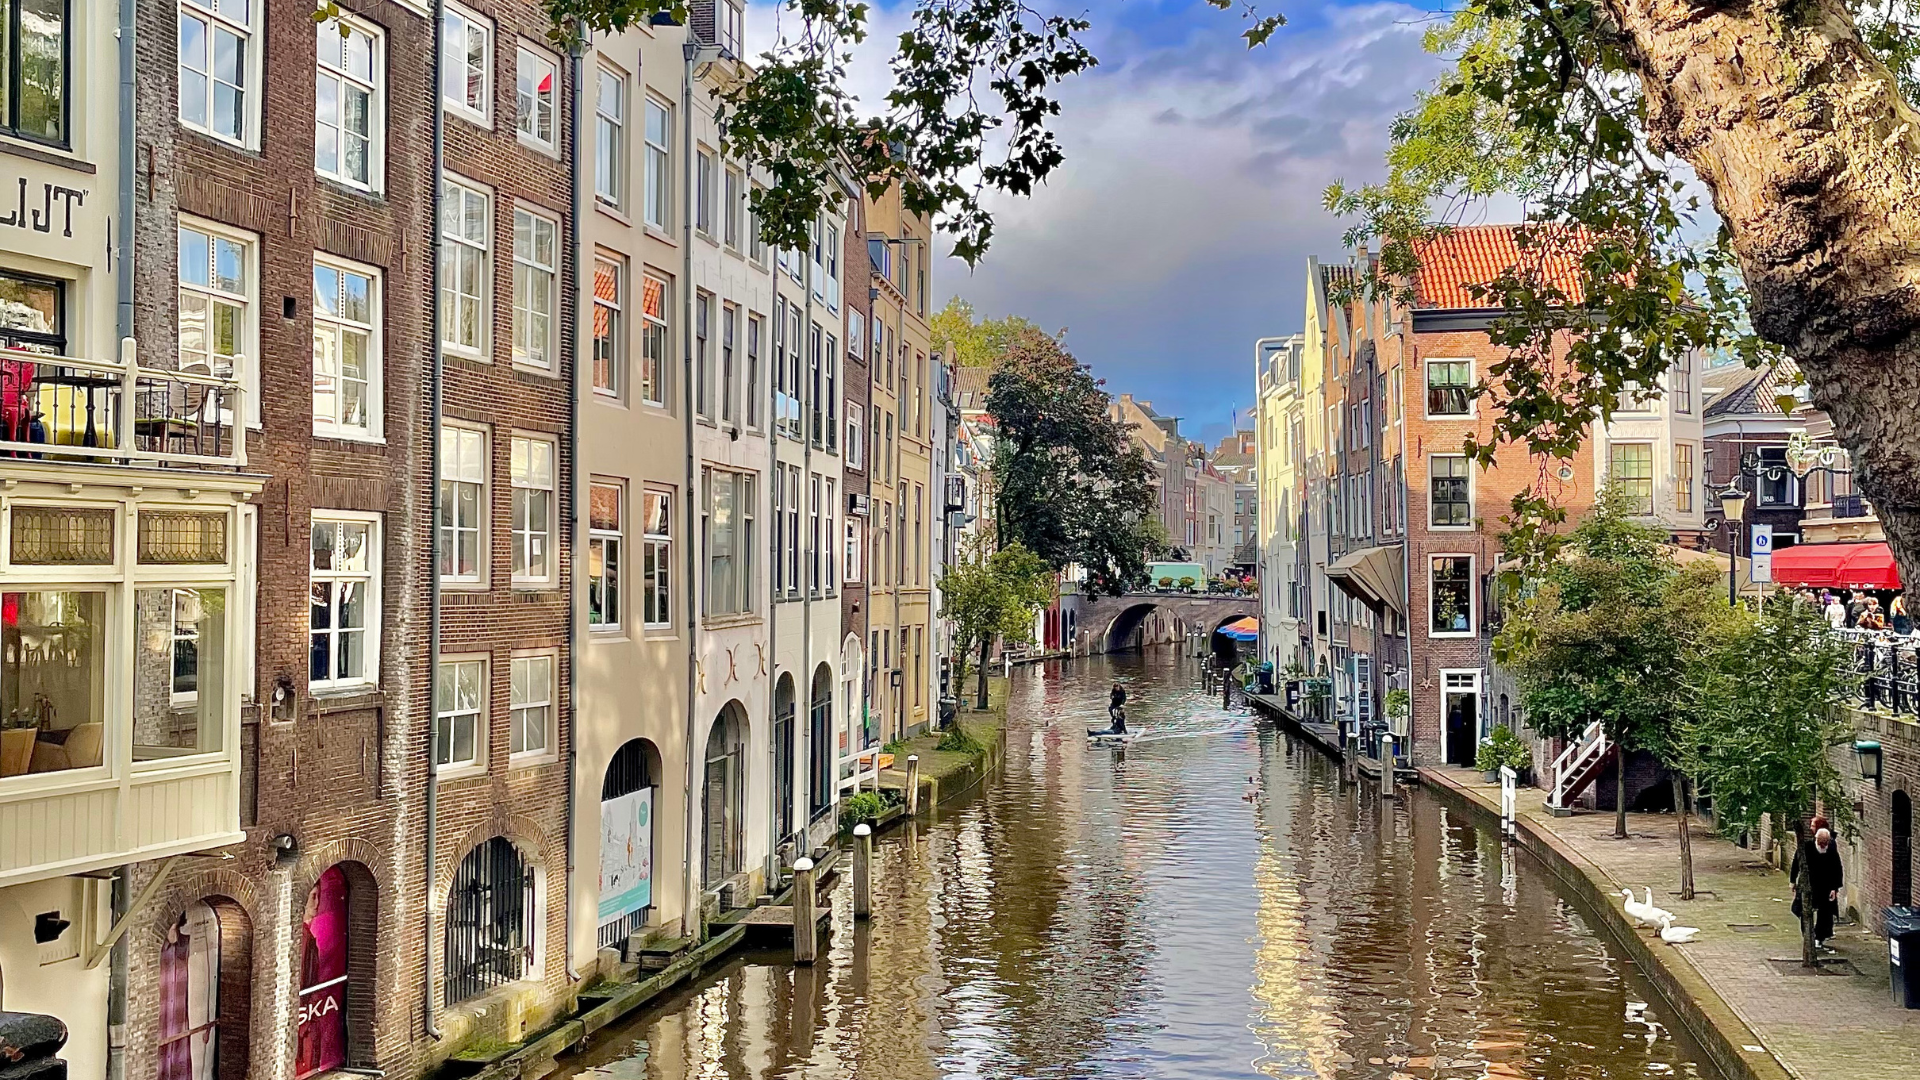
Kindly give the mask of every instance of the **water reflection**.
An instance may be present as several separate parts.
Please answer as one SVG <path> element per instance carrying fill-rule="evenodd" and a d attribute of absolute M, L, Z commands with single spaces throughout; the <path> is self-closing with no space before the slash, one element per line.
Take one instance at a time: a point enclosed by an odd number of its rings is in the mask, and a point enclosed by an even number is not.
<path fill-rule="evenodd" d="M 1414 791 L 1383 812 L 1373 793 L 1339 786 L 1337 770 L 1313 752 L 1202 697 L 1180 657 L 1160 654 L 1058 664 L 1016 676 L 1005 775 L 986 792 L 928 824 L 883 838 L 876 851 L 876 921 L 855 926 L 845 883 L 833 900 L 836 932 L 818 967 L 796 970 L 773 956 L 743 958 L 602 1038 L 566 1064 L 569 1074 L 632 1080 L 807 1078 L 1086 1078 L 1353 1077 L 1357 1078 L 1713 1076 L 1696 1048 L 1667 1028 L 1642 979 L 1590 931 L 1542 868 L 1505 852 L 1494 836 Z M 1087 751 L 1081 731 L 1104 720 L 1107 688 L 1116 680 L 1128 686 L 1130 721 L 1146 732 L 1128 751 Z"/>

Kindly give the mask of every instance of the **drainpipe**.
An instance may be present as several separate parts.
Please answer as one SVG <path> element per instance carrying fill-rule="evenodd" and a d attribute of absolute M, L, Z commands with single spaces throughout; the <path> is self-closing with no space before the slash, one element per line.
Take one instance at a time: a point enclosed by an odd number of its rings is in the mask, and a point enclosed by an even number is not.
<path fill-rule="evenodd" d="M 428 274 L 432 337 L 430 344 L 428 471 L 430 505 L 436 509 L 443 403 L 442 306 L 439 302 L 441 244 L 440 231 L 441 201 L 445 170 L 445 139 L 443 82 L 444 36 L 440 31 L 445 15 L 444 0 L 435 0 L 432 71 L 432 178 L 430 248 Z M 423 952 L 422 1006 L 424 1031 L 436 1041 L 443 1037 L 436 1024 L 432 987 L 436 961 L 433 901 L 435 894 L 438 775 L 430 723 L 426 749 L 427 779 L 425 805 L 425 887 L 422 912 Z M 436 516 L 429 519 L 429 637 L 427 661 L 428 709 L 431 717 L 441 644 L 440 612 L 441 596 L 439 567 L 440 541 Z"/>
<path fill-rule="evenodd" d="M 806 763 L 806 782 L 799 829 L 806 846 L 802 854 L 810 852 L 814 790 L 812 712 L 814 708 L 811 661 L 811 616 L 819 595 L 820 574 L 811 571 L 803 587 L 802 664 L 795 683 L 795 697 L 797 702 L 799 680 L 806 679 L 808 688 L 808 718 L 804 740 L 796 739 L 797 747 L 805 747 L 800 759 Z M 803 253 L 804 300 L 801 347 L 810 360 L 801 370 L 816 379 L 824 374 L 825 356 L 809 355 L 814 332 L 813 314 L 814 264 L 811 249 Z M 816 432 L 813 428 L 811 410 L 820 404 L 813 399 L 813 383 L 803 376 L 801 390 L 801 413 L 803 432 L 803 493 L 810 494 L 816 489 L 811 467 Z M 810 571 L 818 566 L 820 551 L 815 537 L 808 564 Z M 816 242 L 823 247 L 827 240 L 819 218 L 814 223 Z M 818 508 L 808 504 L 804 521 L 818 522 Z M 796 715 L 796 731 L 800 718 Z"/>
<path fill-rule="evenodd" d="M 683 426 L 686 443 L 685 499 L 686 517 L 685 567 L 687 576 L 684 590 L 689 655 L 687 674 L 688 721 L 686 810 L 684 827 L 685 897 L 683 916 L 687 936 L 704 939 L 706 928 L 700 905 L 702 861 L 696 848 L 694 823 L 698 806 L 703 745 L 699 739 L 698 679 L 699 641 L 696 483 L 698 454 L 695 446 L 693 328 L 695 286 L 693 280 L 693 218 L 694 148 L 692 139 L 694 58 L 700 47 L 690 27 L 683 49 L 682 141 L 683 155 L 682 227 L 684 315 L 683 336 Z"/>
<path fill-rule="evenodd" d="M 578 340 L 580 319 L 578 303 L 583 262 L 580 223 L 583 206 L 580 142 L 584 68 L 581 44 L 586 30 L 576 20 L 571 50 L 572 76 L 569 167 L 571 186 L 569 237 L 573 252 L 574 284 L 570 293 L 575 303 L 575 348 L 569 352 L 575 362 L 574 378 L 568 385 L 568 432 L 572 440 L 574 464 L 569 532 L 573 539 L 573 555 L 567 615 L 567 637 L 570 652 L 567 665 L 567 781 L 565 815 L 566 877 L 571 905 L 576 864 L 578 763 L 578 666 L 582 650 L 579 615 L 581 510 L 584 483 L 580 457 Z M 576 983 L 581 979 L 575 968 L 571 912 L 565 937 L 564 966 L 568 979 Z"/>
<path fill-rule="evenodd" d="M 134 282 L 133 277 L 136 156 L 135 74 L 137 21 L 135 0 L 119 0 L 117 38 L 119 70 L 118 161 L 118 231 L 115 238 L 116 284 L 116 340 L 124 343 L 134 337 Z M 127 939 L 123 934 L 112 946 L 106 998 L 108 1034 L 106 1080 L 122 1080 L 125 1074 L 126 1015 L 129 962 Z M 117 925 L 129 909 L 128 866 L 116 867 L 111 885 L 109 925 Z"/>
<path fill-rule="evenodd" d="M 777 852 L 779 816 L 777 798 L 779 769 L 779 747 L 776 736 L 769 739 L 768 752 L 770 786 L 775 795 L 768 803 L 768 833 L 770 841 L 765 860 L 765 876 L 770 891 L 779 878 Z M 773 574 L 768 573 L 767 639 L 769 679 L 767 704 L 768 730 L 771 735 L 777 731 L 777 706 L 774 689 L 778 681 L 777 623 L 780 597 L 772 587 Z M 770 408 L 765 416 L 770 482 L 764 485 L 768 494 L 772 518 L 777 519 L 781 510 L 771 499 L 774 486 L 770 477 L 779 475 L 777 421 Z M 780 274 L 778 252 L 769 249 L 770 316 L 774 321 L 770 329 L 776 337 L 785 334 L 784 320 L 777 304 Z M 766 342 L 770 361 L 779 352 L 773 349 L 773 337 Z M 766 371 L 769 393 L 773 379 L 773 371 L 770 363 Z M 772 557 L 777 564 L 783 557 L 784 551 L 774 548 Z"/>
<path fill-rule="evenodd" d="M 1406 421 L 1407 408 L 1404 389 L 1409 360 L 1418 358 L 1417 350 L 1410 351 L 1405 327 L 1396 327 L 1391 334 L 1398 339 L 1400 358 L 1398 377 L 1403 388 L 1400 397 L 1400 458 L 1401 462 L 1399 523 L 1402 537 L 1404 599 L 1406 610 L 1403 615 L 1406 661 L 1405 671 L 1408 694 L 1407 729 L 1405 742 L 1410 758 L 1414 750 L 1414 702 L 1412 691 L 1415 686 L 1413 659 L 1411 617 L 1414 586 L 1411 576 L 1410 479 L 1407 434 L 1410 424 Z"/>

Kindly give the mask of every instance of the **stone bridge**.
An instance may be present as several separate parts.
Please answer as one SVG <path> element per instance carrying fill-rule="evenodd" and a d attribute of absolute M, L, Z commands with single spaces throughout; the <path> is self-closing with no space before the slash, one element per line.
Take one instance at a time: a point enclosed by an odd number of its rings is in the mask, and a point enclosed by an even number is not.
<path fill-rule="evenodd" d="M 1157 643 L 1142 632 L 1149 629 L 1171 630 L 1174 636 L 1157 640 L 1183 640 L 1187 632 L 1197 630 L 1211 636 L 1220 626 L 1245 616 L 1259 616 L 1259 597 L 1200 593 L 1141 591 L 1118 596 L 1080 597 L 1075 620 L 1089 651 L 1107 652 L 1135 646 L 1137 636 L 1143 644 Z"/>

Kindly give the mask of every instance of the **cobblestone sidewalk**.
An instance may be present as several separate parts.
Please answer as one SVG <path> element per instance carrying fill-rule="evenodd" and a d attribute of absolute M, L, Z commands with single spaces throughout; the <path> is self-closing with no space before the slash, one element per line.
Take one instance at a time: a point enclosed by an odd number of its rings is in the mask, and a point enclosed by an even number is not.
<path fill-rule="evenodd" d="M 1607 876 L 1617 900 L 1619 889 L 1631 887 L 1639 897 L 1651 885 L 1657 905 L 1675 913 L 1677 923 L 1702 929 L 1695 942 L 1679 946 L 1654 945 L 1690 964 L 1752 1030 L 1781 1064 L 1803 1080 L 1915 1080 L 1920 1077 L 1920 1011 L 1898 1008 L 1891 999 L 1887 941 L 1850 923 L 1836 929 L 1833 955 L 1848 962 L 1816 976 L 1799 967 L 1800 937 L 1787 877 L 1751 853 L 1696 826 L 1692 833 L 1697 898 L 1681 902 L 1676 824 L 1672 815 L 1632 814 L 1627 840 L 1613 838 L 1613 813 L 1582 813 L 1559 819 L 1547 814 L 1538 791 L 1522 789 L 1519 812 L 1530 827 L 1552 835 Z M 1446 777 L 1497 805 L 1500 789 L 1472 771 L 1445 769 Z"/>

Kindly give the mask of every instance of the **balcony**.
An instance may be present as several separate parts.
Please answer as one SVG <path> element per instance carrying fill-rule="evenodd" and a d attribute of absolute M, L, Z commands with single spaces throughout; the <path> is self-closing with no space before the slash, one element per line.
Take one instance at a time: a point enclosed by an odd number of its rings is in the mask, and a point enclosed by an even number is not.
<path fill-rule="evenodd" d="M 245 438 L 235 421 L 242 413 L 243 388 L 238 381 L 203 370 L 173 370 L 140 366 L 132 340 L 125 339 L 117 363 L 0 348 L 0 458 L 69 463 L 130 464 L 235 469 L 246 465 Z"/>

